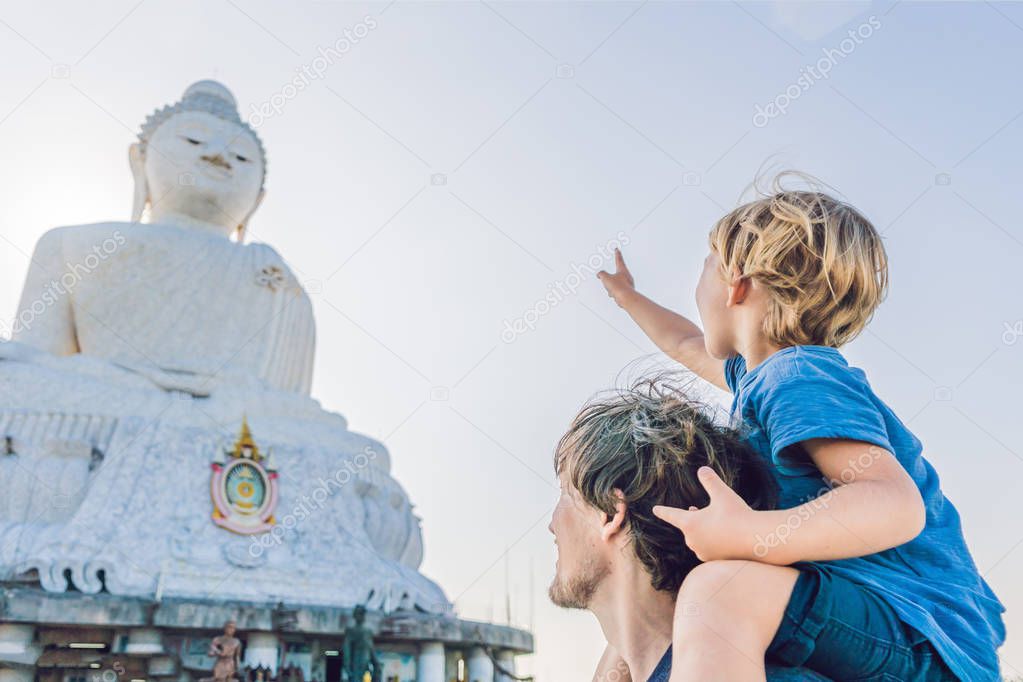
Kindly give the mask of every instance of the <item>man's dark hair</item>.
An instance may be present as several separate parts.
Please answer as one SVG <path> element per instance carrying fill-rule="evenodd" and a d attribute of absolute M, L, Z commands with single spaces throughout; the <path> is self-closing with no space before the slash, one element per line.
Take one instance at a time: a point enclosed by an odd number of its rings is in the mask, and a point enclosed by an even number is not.
<path fill-rule="evenodd" d="M 689 397 L 675 376 L 663 375 L 639 380 L 627 388 L 599 395 L 584 406 L 556 447 L 555 467 L 588 504 L 612 516 L 619 500 L 625 501 L 625 520 L 636 555 L 649 572 L 655 589 L 676 593 L 685 577 L 700 562 L 686 544 L 680 531 L 653 515 L 652 507 L 662 505 L 684 508 L 707 506 L 709 499 L 696 474 L 700 467 L 709 466 L 754 509 L 772 508 L 776 502 L 776 484 L 765 462 L 734 430 L 715 423 L 711 409 Z"/>

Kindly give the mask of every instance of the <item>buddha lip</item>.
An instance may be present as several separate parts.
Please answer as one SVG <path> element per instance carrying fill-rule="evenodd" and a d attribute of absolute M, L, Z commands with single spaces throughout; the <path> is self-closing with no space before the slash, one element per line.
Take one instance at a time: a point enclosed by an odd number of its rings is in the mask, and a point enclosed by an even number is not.
<path fill-rule="evenodd" d="M 232 170 L 231 164 L 218 155 L 216 156 L 207 156 L 203 155 L 200 159 L 210 165 L 228 171 Z"/>
<path fill-rule="evenodd" d="M 200 170 L 207 176 L 218 179 L 225 179 L 232 176 L 231 167 L 225 162 L 217 163 L 204 158 L 200 166 Z"/>

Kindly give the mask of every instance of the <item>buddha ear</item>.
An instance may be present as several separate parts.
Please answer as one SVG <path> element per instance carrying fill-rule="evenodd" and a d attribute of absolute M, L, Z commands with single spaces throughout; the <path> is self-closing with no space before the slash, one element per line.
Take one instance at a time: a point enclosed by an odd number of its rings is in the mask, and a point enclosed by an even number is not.
<path fill-rule="evenodd" d="M 240 243 L 244 242 L 247 225 L 251 217 L 261 204 L 266 194 L 266 189 L 261 189 L 251 209 L 236 229 L 237 241 Z"/>
<path fill-rule="evenodd" d="M 149 192 L 145 175 L 145 154 L 141 143 L 137 142 L 130 145 L 129 152 L 129 161 L 135 184 L 134 190 L 131 222 L 139 222 L 149 201 Z"/>

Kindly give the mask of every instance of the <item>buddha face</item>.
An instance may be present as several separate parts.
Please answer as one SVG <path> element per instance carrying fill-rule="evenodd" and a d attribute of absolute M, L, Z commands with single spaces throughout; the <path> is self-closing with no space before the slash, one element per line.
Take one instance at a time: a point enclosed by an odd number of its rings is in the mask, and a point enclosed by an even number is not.
<path fill-rule="evenodd" d="M 149 141 L 145 156 L 144 170 L 153 216 L 170 213 L 184 214 L 195 219 L 224 226 L 228 232 L 245 221 L 254 209 L 260 195 L 264 172 L 264 162 L 257 142 L 247 130 L 238 125 L 204 112 L 186 111 L 171 116 L 154 131 Z"/>

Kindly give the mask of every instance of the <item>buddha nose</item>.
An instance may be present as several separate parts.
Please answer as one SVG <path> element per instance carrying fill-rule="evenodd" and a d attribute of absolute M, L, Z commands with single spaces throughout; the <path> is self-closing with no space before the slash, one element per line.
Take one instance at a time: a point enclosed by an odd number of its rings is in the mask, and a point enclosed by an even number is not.
<path fill-rule="evenodd" d="M 226 161 L 220 153 L 212 155 L 204 155 L 199 158 L 204 161 L 216 166 L 229 170 L 231 169 L 230 163 Z"/>

